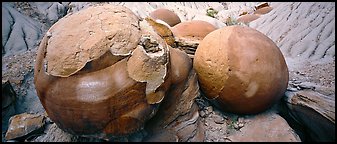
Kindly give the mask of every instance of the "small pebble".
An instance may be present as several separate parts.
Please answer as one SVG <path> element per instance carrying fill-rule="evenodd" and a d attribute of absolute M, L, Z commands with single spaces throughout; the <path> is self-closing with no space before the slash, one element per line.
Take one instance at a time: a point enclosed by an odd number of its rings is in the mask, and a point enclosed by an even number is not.
<path fill-rule="evenodd" d="M 208 112 L 211 112 L 209 113 L 213 112 L 213 108 L 214 107 L 210 106 L 206 108 Z"/>
<path fill-rule="evenodd" d="M 213 118 L 214 122 L 217 124 L 224 124 L 225 123 L 225 119 L 222 117 L 218 115 L 214 115 Z"/>
<path fill-rule="evenodd" d="M 206 117 L 206 113 L 204 111 L 200 111 L 199 113 L 200 117 L 205 118 Z"/>
<path fill-rule="evenodd" d="M 239 123 L 238 126 L 240 128 L 244 127 L 244 123 Z"/>

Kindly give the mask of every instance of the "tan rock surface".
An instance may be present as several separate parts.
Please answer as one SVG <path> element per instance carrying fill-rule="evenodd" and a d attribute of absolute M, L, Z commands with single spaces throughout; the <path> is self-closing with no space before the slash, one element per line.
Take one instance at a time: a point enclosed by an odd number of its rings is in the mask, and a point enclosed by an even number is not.
<path fill-rule="evenodd" d="M 45 122 L 45 118 L 43 115 L 35 114 L 21 113 L 23 114 L 16 115 L 10 118 L 10 124 L 7 132 L 5 138 L 8 140 L 19 138 L 27 135 L 42 128 L 44 126 Z"/>
<path fill-rule="evenodd" d="M 201 40 L 208 34 L 213 31 L 217 29 L 215 26 L 205 21 L 199 20 L 191 20 L 193 21 L 188 21 L 180 23 L 172 28 L 172 31 L 175 37 L 179 38 L 183 38 L 197 40 Z"/>
<path fill-rule="evenodd" d="M 276 44 L 263 34 L 256 30 L 245 26 L 228 26 L 214 31 L 206 36 L 200 43 L 196 51 L 193 65 L 198 75 L 198 78 L 201 89 L 205 94 L 207 98 L 212 100 L 217 106 L 221 107 L 224 111 L 243 114 L 249 114 L 261 112 L 265 110 L 281 99 L 286 89 L 288 81 L 288 69 L 283 56 Z"/>
<path fill-rule="evenodd" d="M 245 123 L 243 127 L 229 136 L 227 137 L 233 142 L 299 142 L 301 141 L 297 134 L 296 134 L 292 128 L 290 128 L 285 119 L 282 118 L 282 117 L 275 113 L 271 112 L 266 112 L 253 116 L 248 116 L 244 118 Z"/>
<path fill-rule="evenodd" d="M 237 19 L 238 22 L 247 23 L 249 23 L 259 18 L 261 16 L 254 14 L 247 14 L 245 15 L 239 16 Z"/>
<path fill-rule="evenodd" d="M 167 9 L 162 8 L 158 8 L 160 9 L 157 9 L 150 13 L 149 16 L 156 20 L 159 19 L 165 22 L 172 27 L 181 22 L 180 18 L 172 11 Z"/>

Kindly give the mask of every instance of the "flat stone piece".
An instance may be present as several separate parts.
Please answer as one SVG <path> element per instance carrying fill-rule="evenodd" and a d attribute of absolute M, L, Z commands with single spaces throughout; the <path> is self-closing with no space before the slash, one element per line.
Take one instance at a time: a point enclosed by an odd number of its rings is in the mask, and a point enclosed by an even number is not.
<path fill-rule="evenodd" d="M 10 118 L 10 124 L 7 132 L 5 138 L 8 140 L 19 138 L 27 135 L 30 134 L 44 126 L 45 122 L 45 117 L 41 115 L 37 114 L 33 114 L 24 113 L 17 115 L 16 115 Z"/>

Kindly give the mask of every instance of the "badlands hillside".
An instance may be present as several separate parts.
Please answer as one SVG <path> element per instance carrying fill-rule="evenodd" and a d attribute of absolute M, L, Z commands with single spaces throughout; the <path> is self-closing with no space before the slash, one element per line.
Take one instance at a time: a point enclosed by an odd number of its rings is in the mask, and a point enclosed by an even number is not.
<path fill-rule="evenodd" d="M 113 141 L 204 141 L 208 142 L 275 141 L 292 141 L 296 142 L 305 141 L 335 141 L 335 2 L 267 2 L 270 12 L 262 12 L 256 18 L 245 21 L 241 17 L 257 13 L 257 6 L 262 2 L 106 2 L 102 3 L 90 2 L 2 2 L 2 142 L 18 141 L 33 142 L 81 142 L 104 141 L 103 139 L 91 138 L 73 135 L 62 130 L 49 118 L 37 95 L 34 83 L 34 66 L 36 62 L 37 50 L 49 28 L 61 19 L 93 6 L 106 4 L 126 6 L 140 19 L 148 17 L 150 13 L 159 8 L 165 8 L 171 10 L 180 18 L 181 22 L 185 22 L 193 20 L 202 20 L 208 22 L 218 29 L 231 25 L 240 25 L 254 28 L 269 37 L 278 47 L 284 56 L 289 72 L 289 80 L 287 89 L 281 100 L 264 112 L 251 115 L 241 115 L 224 112 L 213 105 L 201 94 L 194 100 L 197 105 L 193 108 L 197 111 L 182 122 L 174 132 L 170 131 L 159 133 L 149 133 L 146 128 L 126 136 L 109 139 Z M 207 12 L 211 7 L 214 13 Z"/>

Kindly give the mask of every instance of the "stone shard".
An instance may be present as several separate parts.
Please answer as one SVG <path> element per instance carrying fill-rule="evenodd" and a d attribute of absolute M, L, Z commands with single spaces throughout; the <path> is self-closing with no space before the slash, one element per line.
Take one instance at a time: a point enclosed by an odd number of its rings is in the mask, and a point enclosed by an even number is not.
<path fill-rule="evenodd" d="M 39 130 L 44 127 L 45 121 L 45 117 L 42 115 L 38 114 L 34 114 L 22 113 L 23 114 L 16 115 L 10 118 L 10 124 L 7 132 L 5 137 L 7 140 L 16 139 L 27 136 Z"/>
<path fill-rule="evenodd" d="M 194 59 L 194 57 L 195 53 L 200 41 L 198 40 L 192 40 L 184 38 L 180 38 L 176 37 L 175 40 L 176 45 L 178 49 L 185 51 L 190 58 L 193 59 Z"/>
<path fill-rule="evenodd" d="M 164 40 L 160 37 L 150 25 L 147 21 L 141 21 L 140 25 L 142 29 L 142 34 L 139 45 L 137 47 L 132 53 L 130 57 L 127 62 L 127 69 L 129 77 L 139 82 L 146 82 L 146 98 L 148 103 L 151 104 L 160 103 L 163 98 L 164 98 L 165 94 L 164 90 L 156 90 L 161 86 L 162 86 L 164 82 L 167 77 L 167 73 L 168 69 L 167 66 L 169 62 L 169 52 L 168 47 Z"/>
<path fill-rule="evenodd" d="M 160 22 L 162 21 L 155 20 L 149 17 L 146 17 L 145 19 L 153 28 L 158 34 L 159 35 L 166 41 L 166 43 L 172 47 L 175 47 L 175 42 L 174 44 L 175 40 L 172 32 L 170 29 L 170 26 L 165 25 L 165 23 Z"/>

